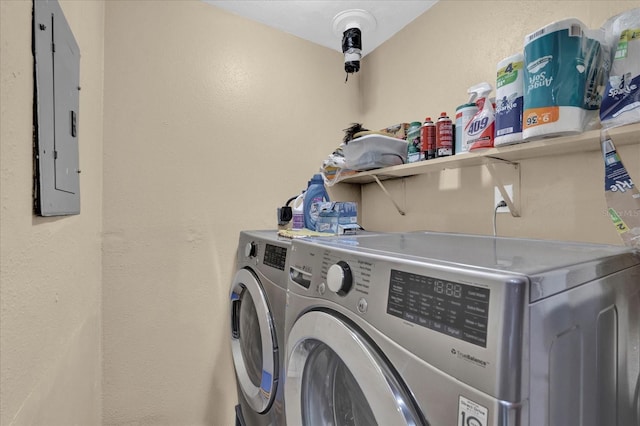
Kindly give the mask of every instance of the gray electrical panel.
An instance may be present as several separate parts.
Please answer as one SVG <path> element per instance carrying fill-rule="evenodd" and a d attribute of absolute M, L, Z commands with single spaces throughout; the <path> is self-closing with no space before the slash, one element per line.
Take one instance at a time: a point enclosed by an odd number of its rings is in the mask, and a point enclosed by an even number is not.
<path fill-rule="evenodd" d="M 78 139 L 79 85 L 80 53 L 79 48 L 57 0 L 34 0 L 33 29 L 33 47 L 35 70 L 34 117 L 35 134 L 34 163 L 35 180 L 34 197 L 36 213 L 45 216 L 80 214 L 80 200 Z"/>

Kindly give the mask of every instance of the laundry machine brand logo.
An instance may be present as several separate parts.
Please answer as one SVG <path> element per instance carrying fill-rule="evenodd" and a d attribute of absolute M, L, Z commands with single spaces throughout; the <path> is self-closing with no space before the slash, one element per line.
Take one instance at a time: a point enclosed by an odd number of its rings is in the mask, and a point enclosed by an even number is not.
<path fill-rule="evenodd" d="M 478 358 L 470 354 L 468 354 L 454 348 L 451 349 L 451 354 L 455 356 L 459 359 L 461 359 L 465 361 L 470 362 L 483 368 L 485 368 L 488 366 L 489 362 Z"/>

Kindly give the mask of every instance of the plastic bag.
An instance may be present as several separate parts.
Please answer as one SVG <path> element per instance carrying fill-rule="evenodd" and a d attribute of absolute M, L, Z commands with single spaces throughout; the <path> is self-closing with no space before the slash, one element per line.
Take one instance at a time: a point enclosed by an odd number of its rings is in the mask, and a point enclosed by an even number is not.
<path fill-rule="evenodd" d="M 607 58 L 611 63 L 611 67 L 604 92 L 600 112 L 600 119 L 604 128 L 611 128 L 633 123 L 640 122 L 640 8 L 636 8 L 611 18 L 603 25 L 604 37 L 605 42 L 611 53 Z"/>

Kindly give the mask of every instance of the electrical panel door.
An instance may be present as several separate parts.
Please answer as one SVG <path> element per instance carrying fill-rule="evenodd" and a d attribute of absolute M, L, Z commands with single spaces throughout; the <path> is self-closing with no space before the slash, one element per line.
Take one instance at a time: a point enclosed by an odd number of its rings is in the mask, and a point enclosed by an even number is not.
<path fill-rule="evenodd" d="M 80 213 L 79 157 L 78 144 L 79 108 L 79 83 L 80 55 L 79 48 L 57 0 L 34 0 L 34 23 L 33 27 L 35 70 L 34 121 L 35 125 L 35 191 L 35 211 L 42 216 L 67 215 Z"/>

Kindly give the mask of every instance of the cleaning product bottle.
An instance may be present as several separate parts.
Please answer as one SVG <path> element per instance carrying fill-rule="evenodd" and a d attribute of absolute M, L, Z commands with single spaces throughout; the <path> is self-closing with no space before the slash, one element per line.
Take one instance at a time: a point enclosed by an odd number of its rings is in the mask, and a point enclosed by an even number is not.
<path fill-rule="evenodd" d="M 322 176 L 319 174 L 315 174 L 309 182 L 307 190 L 304 196 L 303 211 L 304 209 L 304 227 L 310 230 L 315 230 L 315 226 L 318 218 L 318 207 L 317 203 L 330 201 L 329 196 L 324 186 L 324 182 Z"/>
<path fill-rule="evenodd" d="M 455 140 L 454 144 L 455 148 L 454 150 L 455 154 L 459 154 L 468 152 L 464 136 L 465 135 L 464 130 L 467 125 L 478 111 L 478 108 L 474 101 L 475 97 L 471 101 L 461 105 L 456 108 L 455 129 Z"/>
<path fill-rule="evenodd" d="M 299 230 L 304 228 L 304 199 L 305 193 L 304 191 L 293 201 L 292 212 L 292 230 Z"/>
<path fill-rule="evenodd" d="M 416 162 L 421 160 L 421 137 L 420 130 L 422 123 L 417 121 L 411 122 L 409 128 L 407 136 L 407 144 L 408 148 L 407 155 L 407 163 L 411 163 Z"/>
<path fill-rule="evenodd" d="M 431 159 L 435 158 L 436 148 L 436 126 L 430 117 L 426 117 L 423 125 L 421 128 L 422 157 L 424 160 Z"/>
<path fill-rule="evenodd" d="M 452 156 L 454 146 L 453 139 L 454 137 L 452 120 L 448 117 L 446 112 L 442 112 L 436 123 L 436 157 Z"/>
<path fill-rule="evenodd" d="M 493 88 L 489 83 L 484 82 L 468 88 L 468 92 L 472 97 L 476 96 L 476 103 L 478 111 L 465 127 L 464 133 L 469 151 L 494 147 L 495 111 L 494 107 L 488 96 Z"/>

